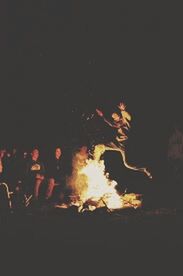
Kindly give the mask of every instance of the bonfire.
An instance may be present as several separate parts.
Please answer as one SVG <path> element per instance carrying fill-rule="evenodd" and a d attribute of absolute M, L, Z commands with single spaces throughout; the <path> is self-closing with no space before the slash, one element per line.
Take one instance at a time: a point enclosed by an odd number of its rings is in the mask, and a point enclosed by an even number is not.
<path fill-rule="evenodd" d="M 111 212 L 118 209 L 131 208 L 138 208 L 142 206 L 141 195 L 135 194 L 134 193 L 128 194 L 127 193 L 119 194 L 116 188 L 117 182 L 110 179 L 109 174 L 106 172 L 105 167 L 104 160 L 100 160 L 97 156 L 101 156 L 101 152 L 103 151 L 103 147 L 96 146 L 92 156 L 88 158 L 87 149 L 88 148 L 84 147 L 73 157 L 73 172 L 71 177 L 69 180 L 69 185 L 72 190 L 71 201 L 70 206 L 77 206 L 79 212 L 83 212 L 87 210 L 92 211 L 104 207 Z"/>

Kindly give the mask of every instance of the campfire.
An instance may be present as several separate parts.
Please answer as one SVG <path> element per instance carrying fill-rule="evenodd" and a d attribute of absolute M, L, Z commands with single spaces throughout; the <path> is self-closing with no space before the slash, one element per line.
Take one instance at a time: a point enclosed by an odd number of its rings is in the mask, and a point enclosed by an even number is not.
<path fill-rule="evenodd" d="M 108 211 L 113 211 L 117 209 L 132 208 L 137 208 L 141 207 L 142 203 L 141 195 L 136 194 L 132 193 L 128 194 L 127 193 L 119 194 L 116 189 L 117 183 L 116 181 L 110 179 L 109 174 L 105 171 L 105 167 L 104 160 L 100 160 L 100 157 L 103 151 L 102 145 L 98 145 L 94 147 L 94 151 L 91 157 L 89 157 L 87 152 L 87 148 L 83 147 L 78 153 L 76 153 L 73 159 L 73 172 L 68 182 L 68 184 L 72 190 L 72 195 L 70 196 L 71 202 L 67 207 L 71 206 L 77 206 L 79 212 L 89 211 L 93 211 L 99 208 L 105 207 Z M 66 207 L 64 204 L 63 207 Z"/>

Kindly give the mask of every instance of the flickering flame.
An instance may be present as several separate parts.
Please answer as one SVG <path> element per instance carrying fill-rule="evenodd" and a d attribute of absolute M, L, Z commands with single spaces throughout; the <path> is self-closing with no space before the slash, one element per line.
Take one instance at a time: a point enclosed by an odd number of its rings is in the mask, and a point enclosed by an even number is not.
<path fill-rule="evenodd" d="M 121 198 L 117 193 L 116 189 L 115 188 L 117 184 L 113 179 L 113 181 L 109 180 L 108 176 L 109 175 L 105 173 L 105 168 L 104 161 L 102 160 L 98 161 L 90 159 L 91 160 L 88 160 L 87 164 L 80 172 L 80 174 L 84 174 L 86 176 L 87 184 L 87 188 L 85 191 L 81 191 L 81 193 L 80 197 L 83 202 L 85 202 L 90 199 L 91 200 L 95 202 L 103 201 L 104 204 L 110 209 L 122 208 L 123 206 L 123 202 Z"/>
<path fill-rule="evenodd" d="M 107 207 L 110 211 L 123 208 L 132 207 L 136 208 L 141 206 L 141 202 L 135 194 L 131 194 L 119 195 L 116 189 L 117 182 L 109 179 L 109 174 L 105 172 L 105 166 L 104 161 L 100 159 L 101 156 L 105 150 L 104 145 L 96 145 L 93 154 L 92 158 L 88 158 L 87 147 L 82 147 L 80 151 L 76 153 L 73 159 L 73 172 L 71 177 L 69 180 L 69 184 L 72 189 L 73 193 L 72 200 L 72 205 L 78 206 L 79 213 L 80 212 L 86 209 L 92 211 L 100 207 Z"/>

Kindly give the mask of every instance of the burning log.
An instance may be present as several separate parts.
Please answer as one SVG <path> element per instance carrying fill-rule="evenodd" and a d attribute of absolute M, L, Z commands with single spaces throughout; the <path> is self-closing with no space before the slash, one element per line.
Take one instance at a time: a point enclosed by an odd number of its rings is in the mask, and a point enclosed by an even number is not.
<path fill-rule="evenodd" d="M 136 208 L 141 207 L 142 203 L 140 196 L 133 193 L 131 194 L 127 194 L 119 195 L 116 189 L 117 182 L 109 179 L 109 174 L 105 172 L 105 165 L 103 160 L 100 160 L 101 152 L 103 152 L 104 148 L 97 145 L 94 150 L 93 159 L 88 157 L 87 153 L 84 155 L 78 152 L 74 157 L 73 179 L 71 177 L 70 185 L 73 191 L 73 193 L 70 197 L 71 202 L 70 206 L 78 206 L 78 212 L 83 212 L 88 210 L 93 211 L 98 208 L 106 207 L 108 211 L 112 212 L 113 210 L 125 208 Z M 85 158 L 83 163 L 83 155 Z M 82 159 L 82 164 L 80 163 Z"/>

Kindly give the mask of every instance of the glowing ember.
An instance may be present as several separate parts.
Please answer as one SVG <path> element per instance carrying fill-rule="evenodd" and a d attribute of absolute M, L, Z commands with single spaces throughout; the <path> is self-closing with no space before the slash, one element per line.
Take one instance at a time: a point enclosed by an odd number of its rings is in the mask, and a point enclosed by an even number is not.
<path fill-rule="evenodd" d="M 121 199 L 116 190 L 115 191 L 115 186 L 118 184 L 114 181 L 110 181 L 108 177 L 109 176 L 105 174 L 105 168 L 104 161 L 100 160 L 101 161 L 91 160 L 92 159 L 88 160 L 88 164 L 80 171 L 80 174 L 84 174 L 87 178 L 87 187 L 86 191 L 81 191 L 80 197 L 83 202 L 85 202 L 90 199 L 97 202 L 101 200 L 106 204 L 106 206 L 110 209 L 122 208 L 123 204 Z"/>
<path fill-rule="evenodd" d="M 95 146 L 93 154 L 91 158 L 89 158 L 87 147 L 83 147 L 74 155 L 72 164 L 73 166 L 72 176 L 68 179 L 68 184 L 72 190 L 71 204 L 79 207 L 78 211 L 88 210 L 92 211 L 100 207 L 106 207 L 111 210 L 129 207 L 133 207 L 136 208 L 141 206 L 141 201 L 138 195 L 132 194 L 119 195 L 115 188 L 117 184 L 115 181 L 109 179 L 109 175 L 105 171 L 105 167 L 104 163 L 101 159 L 102 154 L 106 151 L 111 151 L 120 153 L 125 167 L 132 170 L 142 172 L 150 178 L 152 178 L 151 173 L 144 167 L 140 168 L 136 166 L 128 164 L 126 158 L 126 154 L 124 142 L 129 138 L 126 133 L 130 128 L 131 115 L 126 110 L 126 106 L 124 102 L 120 102 L 118 106 L 121 116 L 117 113 L 112 113 L 112 121 L 105 118 L 102 111 L 96 108 L 96 113 L 102 118 L 107 125 L 116 130 L 116 138 L 106 144 L 100 144 Z M 90 120 L 89 116 L 86 120 Z"/>
<path fill-rule="evenodd" d="M 115 188 L 118 183 L 113 180 L 109 180 L 109 174 L 105 172 L 105 168 L 104 161 L 99 159 L 104 150 L 102 145 L 97 145 L 94 150 L 93 159 L 88 158 L 87 149 L 86 147 L 81 148 L 81 150 L 77 153 L 75 155 L 73 159 L 73 172 L 72 176 L 69 181 L 69 183 L 73 191 L 72 201 L 72 205 L 78 206 L 79 213 L 86 209 L 92 211 L 98 208 L 103 207 L 107 207 L 111 211 L 115 209 L 127 208 L 132 207 L 136 208 L 141 206 L 141 202 L 136 194 L 131 194 L 119 195 Z"/>

